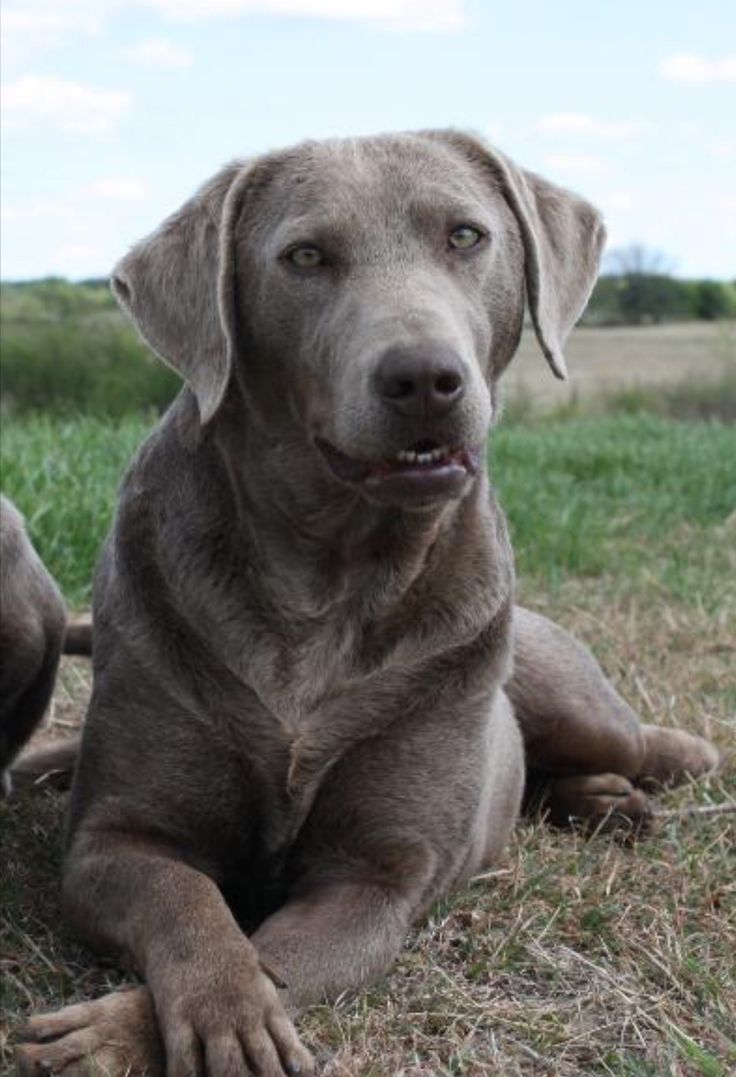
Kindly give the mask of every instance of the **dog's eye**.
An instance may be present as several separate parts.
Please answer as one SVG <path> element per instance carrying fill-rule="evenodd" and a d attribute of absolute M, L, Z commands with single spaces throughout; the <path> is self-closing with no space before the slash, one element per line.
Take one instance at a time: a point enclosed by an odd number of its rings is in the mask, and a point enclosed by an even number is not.
<path fill-rule="evenodd" d="M 300 269 L 311 269 L 321 266 L 325 260 L 323 252 L 318 248 L 314 246 L 305 244 L 294 247 L 287 251 L 284 256 L 290 263 Z"/>
<path fill-rule="evenodd" d="M 483 234 L 475 227 L 468 225 L 460 225 L 452 230 L 449 235 L 448 240 L 451 247 L 455 249 L 465 251 L 477 246 L 479 242 L 483 239 Z"/>

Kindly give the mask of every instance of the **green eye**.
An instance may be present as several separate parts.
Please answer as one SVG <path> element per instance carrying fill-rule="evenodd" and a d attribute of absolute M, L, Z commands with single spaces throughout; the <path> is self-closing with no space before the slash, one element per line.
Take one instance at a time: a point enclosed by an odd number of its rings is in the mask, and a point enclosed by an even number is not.
<path fill-rule="evenodd" d="M 285 256 L 290 263 L 300 269 L 310 269 L 318 267 L 324 263 L 324 256 L 321 250 L 315 246 L 307 245 L 302 245 L 293 248 L 287 252 Z"/>
<path fill-rule="evenodd" d="M 483 239 L 483 234 L 477 229 L 468 225 L 461 225 L 452 230 L 449 235 L 449 243 L 452 248 L 463 251 L 468 250 L 476 246 Z"/>

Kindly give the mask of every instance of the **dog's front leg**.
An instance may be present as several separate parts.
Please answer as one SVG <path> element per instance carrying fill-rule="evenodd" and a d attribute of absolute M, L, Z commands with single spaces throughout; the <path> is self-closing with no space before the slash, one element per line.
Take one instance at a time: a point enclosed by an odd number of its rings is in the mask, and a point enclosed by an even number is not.
<path fill-rule="evenodd" d="M 246 1077 L 247 1073 L 271 1077 L 311 1073 L 311 1058 L 299 1041 L 271 980 L 262 970 L 257 951 L 240 930 L 212 879 L 145 836 L 94 829 L 86 823 L 74 842 L 65 871 L 64 898 L 71 920 L 90 941 L 124 954 L 147 981 L 161 1036 L 168 1077 L 182 1077 L 193 1073 L 215 1077 Z M 161 1070 L 152 1044 L 149 1058 L 141 1058 L 140 1039 L 151 1036 L 142 1025 L 146 1001 L 143 995 L 127 1000 L 123 991 L 117 1003 L 129 1016 L 126 1025 L 109 1017 L 110 998 L 88 1005 L 83 1025 L 36 1048 L 25 1048 L 26 1072 L 35 1072 L 30 1063 L 66 1075 L 86 1073 L 87 1058 L 100 1059 L 114 1044 L 116 1051 L 112 1074 Z M 37 1030 L 62 1028 L 61 1013 L 55 1021 L 38 1019 Z M 131 1008 L 140 1010 L 138 1028 Z"/>
<path fill-rule="evenodd" d="M 346 991 L 352 992 L 379 978 L 399 954 L 415 913 L 413 903 L 397 890 L 356 879 L 337 878 L 318 883 L 290 901 L 265 921 L 252 937 L 263 963 L 281 982 L 285 1004 L 292 1015 L 310 1004 L 333 1000 Z"/>

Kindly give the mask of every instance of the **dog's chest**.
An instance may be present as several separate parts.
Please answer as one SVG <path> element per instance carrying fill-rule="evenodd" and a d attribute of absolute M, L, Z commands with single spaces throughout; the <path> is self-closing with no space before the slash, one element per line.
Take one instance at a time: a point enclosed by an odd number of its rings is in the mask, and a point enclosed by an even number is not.
<path fill-rule="evenodd" d="M 366 677 L 367 659 L 361 625 L 353 618 L 337 616 L 320 621 L 293 624 L 277 633 L 257 632 L 255 646 L 249 651 L 245 676 L 259 698 L 279 722 L 296 735 L 307 717 L 313 714 L 325 700 L 334 698 L 347 691 L 354 691 Z"/>

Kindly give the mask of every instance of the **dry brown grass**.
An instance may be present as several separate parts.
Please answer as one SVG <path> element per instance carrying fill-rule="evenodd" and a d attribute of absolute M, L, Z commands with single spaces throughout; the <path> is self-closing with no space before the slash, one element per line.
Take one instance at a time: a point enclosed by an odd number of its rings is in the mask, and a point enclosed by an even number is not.
<path fill-rule="evenodd" d="M 510 407 L 532 411 L 545 411 L 583 403 L 587 406 L 614 393 L 667 386 L 688 385 L 695 391 L 700 386 L 718 383 L 729 369 L 732 373 L 736 364 L 736 323 L 691 322 L 672 325 L 599 329 L 580 327 L 574 331 L 565 349 L 570 376 L 567 382 L 557 381 L 546 367 L 532 332 L 525 330 L 520 348 L 504 378 L 506 397 Z"/>
<path fill-rule="evenodd" d="M 575 1077 L 591 1074 L 725 1077 L 736 1070 L 736 989 L 733 957 L 736 950 L 735 814 L 682 814 L 661 816 L 653 835 L 636 844 L 603 833 L 593 838 L 552 830 L 538 819 L 523 822 L 504 865 L 446 902 L 416 931 L 392 973 L 375 990 L 308 1013 L 302 1031 L 331 1077 L 413 1077 L 458 1074 L 553 1074 Z M 733 750 L 733 670 L 736 645 L 732 608 L 717 617 L 652 602 L 652 594 L 617 599 L 614 580 L 594 587 L 574 581 L 552 596 L 537 595 L 534 604 L 591 642 L 609 673 L 644 717 L 712 736 L 726 755 Z M 6 891 L 2 908 L 3 993 L 8 1025 L 0 1041 L 0 1058 L 10 1065 L 9 1033 L 24 1014 L 74 999 L 93 996 L 120 981 L 120 973 L 84 952 L 60 924 L 57 893 L 60 825 L 64 794 L 27 790 L 2 808 Z M 65 660 L 50 722 L 51 732 L 66 736 L 79 720 L 88 690 L 89 673 L 83 660 Z M 659 807 L 736 805 L 736 778 L 729 764 L 722 775 L 660 797 Z"/>

